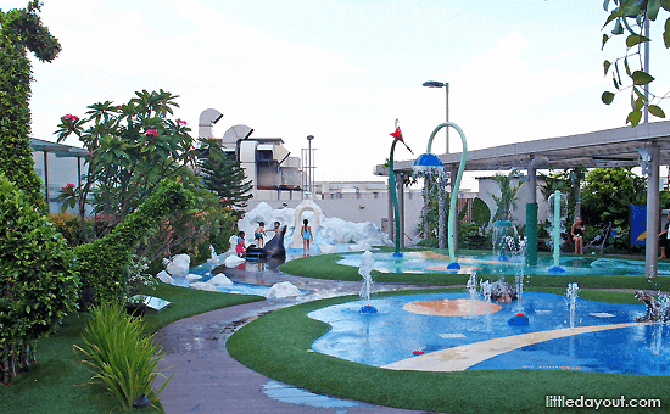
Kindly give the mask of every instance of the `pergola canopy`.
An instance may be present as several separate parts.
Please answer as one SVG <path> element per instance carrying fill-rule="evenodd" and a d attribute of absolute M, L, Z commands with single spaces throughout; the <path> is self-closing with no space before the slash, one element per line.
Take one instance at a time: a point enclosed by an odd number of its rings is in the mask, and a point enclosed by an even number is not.
<path fill-rule="evenodd" d="M 553 138 L 528 141 L 469 151 L 465 169 L 470 171 L 485 170 L 528 169 L 530 160 L 541 157 L 547 157 L 549 164 L 546 168 L 563 169 L 581 166 L 588 168 L 603 167 L 638 167 L 641 160 L 639 150 L 646 150 L 655 141 L 660 147 L 660 155 L 659 164 L 664 165 L 670 164 L 670 121 L 666 121 L 640 125 L 636 128 L 626 127 Z M 394 161 L 395 172 L 410 172 L 413 168 L 413 160 L 409 161 Z M 461 153 L 442 154 L 440 158 L 445 165 L 456 164 L 460 161 Z M 377 165 L 374 171 L 376 175 L 388 175 L 388 168 Z"/>

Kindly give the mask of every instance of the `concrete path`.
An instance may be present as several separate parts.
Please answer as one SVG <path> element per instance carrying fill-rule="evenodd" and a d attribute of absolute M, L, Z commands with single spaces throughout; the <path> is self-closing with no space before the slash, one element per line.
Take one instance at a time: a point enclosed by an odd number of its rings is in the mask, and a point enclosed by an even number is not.
<path fill-rule="evenodd" d="M 417 411 L 397 409 L 338 399 L 327 399 L 316 394 L 295 396 L 297 390 L 292 387 L 287 387 L 249 369 L 230 357 L 225 346 L 226 340 L 235 330 L 266 312 L 297 303 L 295 299 L 285 300 L 278 299 L 252 303 L 216 310 L 172 323 L 156 333 L 154 341 L 163 346 L 165 353 L 160 365 L 168 377 L 176 370 L 177 374 L 160 395 L 166 414 L 198 413 L 203 414 L 246 414 L 250 413 L 269 414 L 345 414 L 398 414 L 421 413 Z M 311 279 L 279 274 L 238 275 L 230 276 L 232 278 L 244 276 L 246 283 L 253 277 L 258 284 L 271 284 L 275 281 L 288 280 L 309 293 L 302 301 L 347 294 L 358 293 L 362 282 L 342 282 Z M 420 288 L 398 285 L 381 285 L 375 285 L 376 290 L 415 289 Z M 158 389 L 164 382 L 160 377 L 155 384 Z M 285 401 L 295 401 L 299 403 L 283 402 L 276 398 L 271 398 L 268 393 Z"/>

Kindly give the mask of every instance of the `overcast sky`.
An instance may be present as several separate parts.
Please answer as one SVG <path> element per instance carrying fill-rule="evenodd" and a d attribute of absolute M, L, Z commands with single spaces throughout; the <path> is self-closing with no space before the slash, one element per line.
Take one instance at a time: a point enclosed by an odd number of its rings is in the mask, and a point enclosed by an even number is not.
<path fill-rule="evenodd" d="M 283 138 L 293 155 L 299 155 L 308 135 L 315 135 L 317 180 L 350 180 L 373 179 L 372 168 L 387 157 L 397 117 L 407 142 L 417 155 L 425 149 L 431 130 L 445 118 L 445 91 L 421 86 L 427 80 L 450 82 L 450 120 L 462 126 L 470 149 L 623 126 L 629 106 L 627 93 L 621 94 L 610 107 L 601 104 L 601 91 L 612 88 L 611 78 L 603 78 L 602 61 L 624 54 L 623 39 L 614 40 L 601 52 L 602 26 L 607 16 L 600 0 L 270 1 L 44 0 L 41 18 L 64 48 L 54 63 L 33 62 L 34 82 L 31 104 L 34 137 L 51 141 L 60 117 L 68 112 L 82 117 L 86 106 L 99 101 L 127 102 L 136 90 L 165 89 L 179 96 L 180 109 L 174 115 L 186 120 L 197 137 L 199 112 L 212 107 L 225 114 L 213 131 L 220 138 L 229 126 L 244 123 L 255 129 L 254 137 Z M 670 67 L 657 22 L 652 31 L 651 72 L 655 75 L 654 90 L 664 93 L 670 89 Z M 0 0 L 1 10 L 25 6 L 28 0 Z M 451 134 L 451 151 L 462 151 L 456 133 Z M 399 146 L 396 159 L 409 159 L 411 154 Z M 435 152 L 445 152 L 444 138 L 433 145 Z"/>

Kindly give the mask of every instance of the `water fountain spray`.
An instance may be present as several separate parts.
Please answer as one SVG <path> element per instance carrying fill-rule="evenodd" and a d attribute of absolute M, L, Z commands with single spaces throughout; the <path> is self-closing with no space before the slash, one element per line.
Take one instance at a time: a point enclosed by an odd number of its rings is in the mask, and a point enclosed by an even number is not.
<path fill-rule="evenodd" d="M 367 302 L 360 311 L 362 313 L 377 313 L 377 309 L 372 306 L 369 302 L 372 282 L 371 272 L 374 264 L 373 254 L 369 251 L 365 251 L 361 257 L 361 263 L 358 272 L 363 278 L 363 285 L 359 297 Z"/>
<path fill-rule="evenodd" d="M 570 319 L 570 329 L 574 329 L 575 314 L 576 308 L 576 299 L 578 295 L 579 288 L 576 282 L 574 282 L 569 284 L 566 292 L 566 296 L 570 299 L 569 305 Z"/>
<path fill-rule="evenodd" d="M 550 206 L 553 204 L 553 211 L 550 209 L 549 216 L 549 220 L 552 226 L 551 239 L 553 250 L 553 267 L 549 268 L 549 272 L 554 273 L 564 273 L 565 269 L 559 266 L 560 254 L 560 248 L 562 243 L 561 234 L 564 230 L 565 211 L 561 209 L 561 196 L 565 200 L 567 206 L 567 200 L 564 195 L 561 194 L 557 189 L 548 199 Z"/>
<path fill-rule="evenodd" d="M 662 342 L 663 326 L 667 320 L 667 313 L 670 308 L 670 297 L 661 293 L 659 289 L 658 294 L 658 323 L 652 335 L 653 335 L 652 351 L 655 357 L 660 355 Z"/>

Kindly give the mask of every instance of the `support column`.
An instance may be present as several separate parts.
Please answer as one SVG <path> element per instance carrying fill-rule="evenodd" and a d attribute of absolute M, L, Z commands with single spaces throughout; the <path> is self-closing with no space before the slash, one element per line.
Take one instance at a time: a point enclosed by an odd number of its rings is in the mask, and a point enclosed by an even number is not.
<path fill-rule="evenodd" d="M 394 241 L 395 238 L 395 226 L 393 202 L 392 200 L 391 189 L 390 178 L 387 183 L 388 193 L 387 191 L 388 197 L 388 218 L 389 238 Z"/>
<path fill-rule="evenodd" d="M 526 204 L 526 264 L 531 265 L 537 265 L 537 212 L 538 208 L 537 201 L 537 191 L 536 168 L 532 166 L 533 159 L 529 157 L 527 170 L 529 191 L 529 200 Z"/>
<path fill-rule="evenodd" d="M 659 171 L 660 147 L 658 143 L 654 141 L 650 145 L 649 149 L 650 157 L 649 165 L 650 169 L 650 173 L 648 177 L 647 206 L 647 230 L 646 253 L 646 271 L 645 273 L 647 278 L 656 278 L 658 269 L 658 238 L 660 218 L 659 201 Z"/>
<path fill-rule="evenodd" d="M 402 173 L 396 173 L 396 184 L 398 203 L 399 216 L 400 228 L 400 247 L 403 248 L 405 247 L 404 226 L 404 184 L 403 180 L 404 176 Z"/>
<path fill-rule="evenodd" d="M 457 179 L 459 166 L 458 164 L 452 164 L 450 181 L 451 187 L 451 197 L 456 197 L 456 205 L 458 205 L 458 192 L 454 192 L 456 180 Z M 458 218 L 460 214 L 459 215 L 459 211 L 456 211 L 453 226 L 454 241 L 453 242 L 454 248 L 454 252 L 458 252 L 458 226 L 459 222 Z"/>
<path fill-rule="evenodd" d="M 45 194 L 46 212 L 50 214 L 50 203 L 49 184 L 48 173 L 47 152 L 45 148 L 44 153 L 44 176 Z"/>

